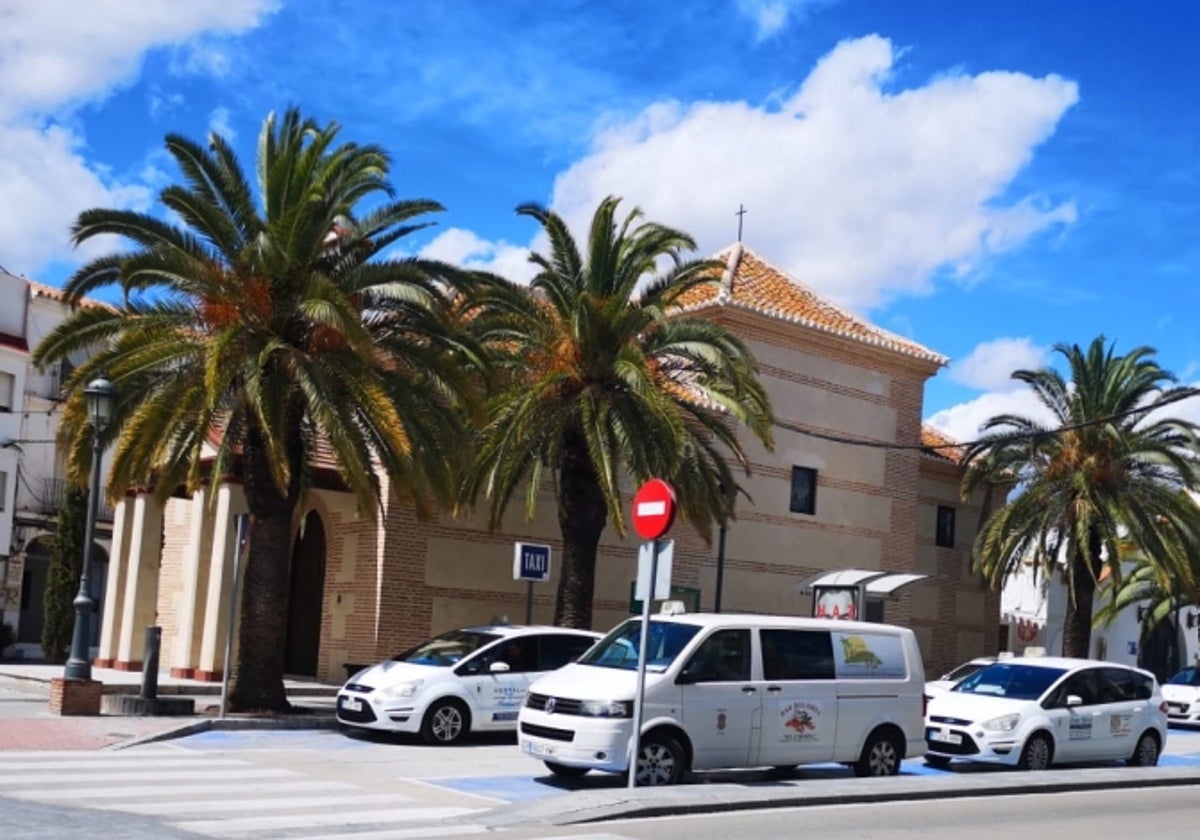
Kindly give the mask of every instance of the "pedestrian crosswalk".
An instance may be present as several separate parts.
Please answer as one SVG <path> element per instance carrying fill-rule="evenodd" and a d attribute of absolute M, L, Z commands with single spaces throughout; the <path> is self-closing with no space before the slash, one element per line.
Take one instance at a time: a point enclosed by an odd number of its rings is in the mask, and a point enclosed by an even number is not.
<path fill-rule="evenodd" d="M 122 752 L 7 752 L 0 764 L 0 797 L 154 817 L 173 828 L 215 838 L 284 838 L 306 840 L 337 837 L 343 840 L 384 840 L 388 838 L 467 837 L 487 831 L 485 827 L 470 823 L 470 816 L 483 813 L 489 803 L 432 801 L 418 786 L 400 792 L 399 785 L 366 775 L 361 782 L 317 778 L 295 767 L 263 765 L 242 759 L 169 749 Z"/>

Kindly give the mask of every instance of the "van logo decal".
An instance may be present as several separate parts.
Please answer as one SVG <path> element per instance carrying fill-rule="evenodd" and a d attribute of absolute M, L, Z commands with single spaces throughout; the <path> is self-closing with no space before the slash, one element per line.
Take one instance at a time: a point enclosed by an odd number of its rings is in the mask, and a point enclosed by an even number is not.
<path fill-rule="evenodd" d="M 549 697 L 546 701 L 544 708 L 545 713 L 549 714 L 553 714 L 555 710 L 556 706 L 556 699 L 553 697 Z"/>
<path fill-rule="evenodd" d="M 780 711 L 780 718 L 784 728 L 781 740 L 787 742 L 798 742 L 815 741 L 819 739 L 818 728 L 822 712 L 821 707 L 817 704 L 805 701 L 799 701 L 783 706 Z"/>

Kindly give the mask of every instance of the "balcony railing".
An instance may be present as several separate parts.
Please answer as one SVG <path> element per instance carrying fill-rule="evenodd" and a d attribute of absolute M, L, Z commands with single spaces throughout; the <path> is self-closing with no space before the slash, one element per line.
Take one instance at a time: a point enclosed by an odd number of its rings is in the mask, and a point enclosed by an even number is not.
<path fill-rule="evenodd" d="M 39 512 L 47 515 L 56 514 L 62 507 L 65 501 L 67 481 L 61 478 L 43 478 L 42 483 L 42 491 L 38 500 Z M 102 521 L 113 521 L 114 509 L 102 498 L 97 508 L 97 520 Z"/>

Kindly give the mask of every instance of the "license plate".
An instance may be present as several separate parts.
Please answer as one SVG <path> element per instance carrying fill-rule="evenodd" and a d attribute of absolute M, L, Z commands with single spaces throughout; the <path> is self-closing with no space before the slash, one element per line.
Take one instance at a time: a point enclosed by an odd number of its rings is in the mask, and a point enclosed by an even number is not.
<path fill-rule="evenodd" d="M 554 755 L 554 748 L 549 745 L 522 740 L 522 750 L 528 754 L 535 755 Z"/>
<path fill-rule="evenodd" d="M 933 730 L 930 736 L 931 740 L 946 743 L 958 745 L 962 743 L 962 735 L 955 732 L 939 730 Z"/>
<path fill-rule="evenodd" d="M 362 702 L 360 698 L 350 697 L 343 697 L 341 700 L 341 706 L 344 710 L 351 711 L 360 711 L 362 707 Z"/>

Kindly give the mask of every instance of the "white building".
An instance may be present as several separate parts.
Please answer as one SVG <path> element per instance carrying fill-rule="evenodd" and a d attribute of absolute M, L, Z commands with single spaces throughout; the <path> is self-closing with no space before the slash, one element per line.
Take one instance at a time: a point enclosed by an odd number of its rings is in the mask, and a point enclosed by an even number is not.
<path fill-rule="evenodd" d="M 1143 617 L 1147 602 L 1123 609 L 1109 625 L 1092 626 L 1090 654 L 1093 658 L 1139 666 L 1155 673 L 1164 680 L 1186 665 L 1196 663 L 1200 654 L 1200 609 L 1195 604 L 1181 608 L 1154 627 L 1143 630 Z M 1008 628 L 1008 649 L 1020 655 L 1028 649 L 1043 649 L 1047 655 L 1061 655 L 1063 627 L 1068 601 L 1068 588 L 1058 575 L 1048 576 L 1039 574 L 1035 583 L 1032 566 L 1024 565 L 1021 572 L 1006 583 L 1001 596 L 1001 618 Z M 1104 608 L 1103 589 L 1097 589 L 1094 612 Z"/>
<path fill-rule="evenodd" d="M 43 616 L 43 598 L 52 542 L 66 486 L 64 460 L 55 442 L 60 417 L 62 384 L 72 369 L 68 362 L 42 372 L 29 363 L 32 351 L 69 313 L 62 291 L 15 276 L 0 268 L 0 620 L 14 629 L 17 645 L 2 654 L 39 659 Z M 96 645 L 106 575 L 112 515 L 111 508 L 101 499 L 89 586 L 95 605 L 91 638 Z"/>

